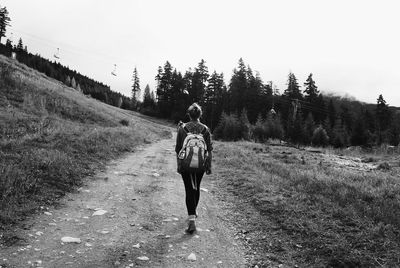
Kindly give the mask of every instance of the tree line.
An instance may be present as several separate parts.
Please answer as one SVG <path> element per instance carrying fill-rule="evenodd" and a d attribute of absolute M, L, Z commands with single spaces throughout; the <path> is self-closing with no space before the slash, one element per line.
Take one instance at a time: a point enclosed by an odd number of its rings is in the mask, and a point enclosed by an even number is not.
<path fill-rule="evenodd" d="M 389 106 L 380 94 L 376 104 L 365 104 L 354 100 L 328 95 L 322 95 L 311 72 L 301 87 L 294 73 L 288 73 L 287 86 L 281 94 L 277 88 L 271 81 L 264 83 L 258 72 L 254 72 L 241 58 L 234 70 L 227 86 L 224 81 L 224 75 L 215 71 L 209 72 L 204 60 L 200 61 L 197 66 L 182 73 L 175 68 L 167 61 L 164 65 L 159 67 L 156 77 L 156 106 L 154 106 L 153 114 L 178 121 L 185 118 L 186 109 L 191 102 L 198 102 L 203 108 L 204 112 L 202 120 L 211 128 L 216 138 L 227 140 L 253 140 L 262 142 L 272 138 L 284 140 L 297 144 L 313 145 L 343 147 L 352 145 L 359 146 L 371 146 L 384 143 L 398 146 L 400 139 L 400 110 Z"/>

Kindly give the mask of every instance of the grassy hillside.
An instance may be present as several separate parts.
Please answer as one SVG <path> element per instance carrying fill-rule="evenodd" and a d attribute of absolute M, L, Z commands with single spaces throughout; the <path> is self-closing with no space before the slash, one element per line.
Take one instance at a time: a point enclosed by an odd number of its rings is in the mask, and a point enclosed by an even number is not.
<path fill-rule="evenodd" d="M 132 150 L 138 145 L 169 136 L 170 132 L 167 127 L 163 127 L 133 113 L 116 108 L 87 97 L 55 80 L 49 78 L 42 74 L 8 58 L 0 56 L 0 217 L 0 225 L 15 222 L 34 210 L 41 204 L 50 203 L 82 182 L 82 178 L 93 173 L 110 159 Z"/>
<path fill-rule="evenodd" d="M 256 252 L 253 261 L 261 267 L 283 263 L 285 268 L 298 266 L 303 267 L 395 267 L 399 266 L 400 241 L 400 157 L 397 151 L 386 155 L 373 154 L 367 155 L 355 152 L 309 151 L 292 148 L 243 142 L 239 143 L 215 143 L 215 158 L 214 176 L 224 199 L 229 199 L 236 204 L 237 213 L 233 218 L 243 232 L 238 235 L 248 238 L 252 253 Z"/>

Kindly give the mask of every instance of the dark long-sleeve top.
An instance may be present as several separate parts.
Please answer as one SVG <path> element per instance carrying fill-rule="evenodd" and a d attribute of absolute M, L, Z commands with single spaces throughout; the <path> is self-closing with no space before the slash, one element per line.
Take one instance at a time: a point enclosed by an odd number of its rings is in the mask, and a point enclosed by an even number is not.
<path fill-rule="evenodd" d="M 207 150 L 210 154 L 213 149 L 211 139 L 211 134 L 209 128 L 205 125 L 198 121 L 191 121 L 183 125 L 192 133 L 196 134 L 200 134 L 206 127 L 206 130 L 203 136 L 206 143 L 207 149 Z M 183 126 L 179 126 L 178 130 L 176 143 L 175 150 L 177 154 L 179 153 L 182 148 L 184 140 L 187 136 L 186 132 L 183 128 Z"/>

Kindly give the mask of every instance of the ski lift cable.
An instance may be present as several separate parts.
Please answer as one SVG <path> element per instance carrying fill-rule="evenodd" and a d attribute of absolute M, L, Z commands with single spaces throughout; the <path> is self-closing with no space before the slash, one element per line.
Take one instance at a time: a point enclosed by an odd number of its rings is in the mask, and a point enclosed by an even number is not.
<path fill-rule="evenodd" d="M 97 59 L 101 58 L 101 61 L 111 63 L 116 61 L 124 63 L 127 65 L 135 65 L 131 62 L 124 59 L 119 58 L 112 56 L 111 56 L 96 52 L 92 50 L 82 49 L 82 48 L 67 44 L 63 43 L 57 43 L 53 41 L 22 31 L 13 28 L 12 30 L 15 32 L 25 35 L 29 38 L 28 39 L 36 41 L 46 45 L 49 47 L 58 48 L 63 51 L 86 56 L 91 55 L 92 57 L 96 57 Z"/>
<path fill-rule="evenodd" d="M 321 112 L 327 115 L 333 115 L 329 110 L 315 107 L 309 106 L 306 104 L 301 104 L 301 108 L 309 111 L 320 112 Z M 283 99 L 278 100 L 283 103 L 288 105 L 292 105 L 292 101 Z M 306 103 L 308 103 L 307 101 Z"/>

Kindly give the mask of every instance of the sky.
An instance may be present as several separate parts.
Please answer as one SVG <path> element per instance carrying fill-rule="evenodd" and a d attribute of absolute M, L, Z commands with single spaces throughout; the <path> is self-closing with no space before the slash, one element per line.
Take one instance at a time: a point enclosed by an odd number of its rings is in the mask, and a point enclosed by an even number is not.
<path fill-rule="evenodd" d="M 142 90 L 148 83 L 153 90 L 158 67 L 168 61 L 182 73 L 197 66 L 201 59 L 205 60 L 210 72 L 223 72 L 227 84 L 240 57 L 255 71 L 259 72 L 264 82 L 272 81 L 282 93 L 286 87 L 288 72 L 294 72 L 301 87 L 311 72 L 321 93 L 347 94 L 367 103 L 375 103 L 381 93 L 389 105 L 400 106 L 400 36 L 399 32 L 400 18 L 398 14 L 400 3 L 394 0 L 365 1 L 353 0 L 273 0 L 203 0 L 199 1 L 189 0 L 34 0 L 2 0 L 0 6 L 6 6 L 13 22 L 6 35 L 16 43 L 20 37 L 30 52 L 52 59 L 58 48 L 61 63 L 86 75 L 109 85 L 111 89 L 130 96 L 133 69 L 137 68 Z M 115 63 L 117 76 L 111 76 Z"/>

